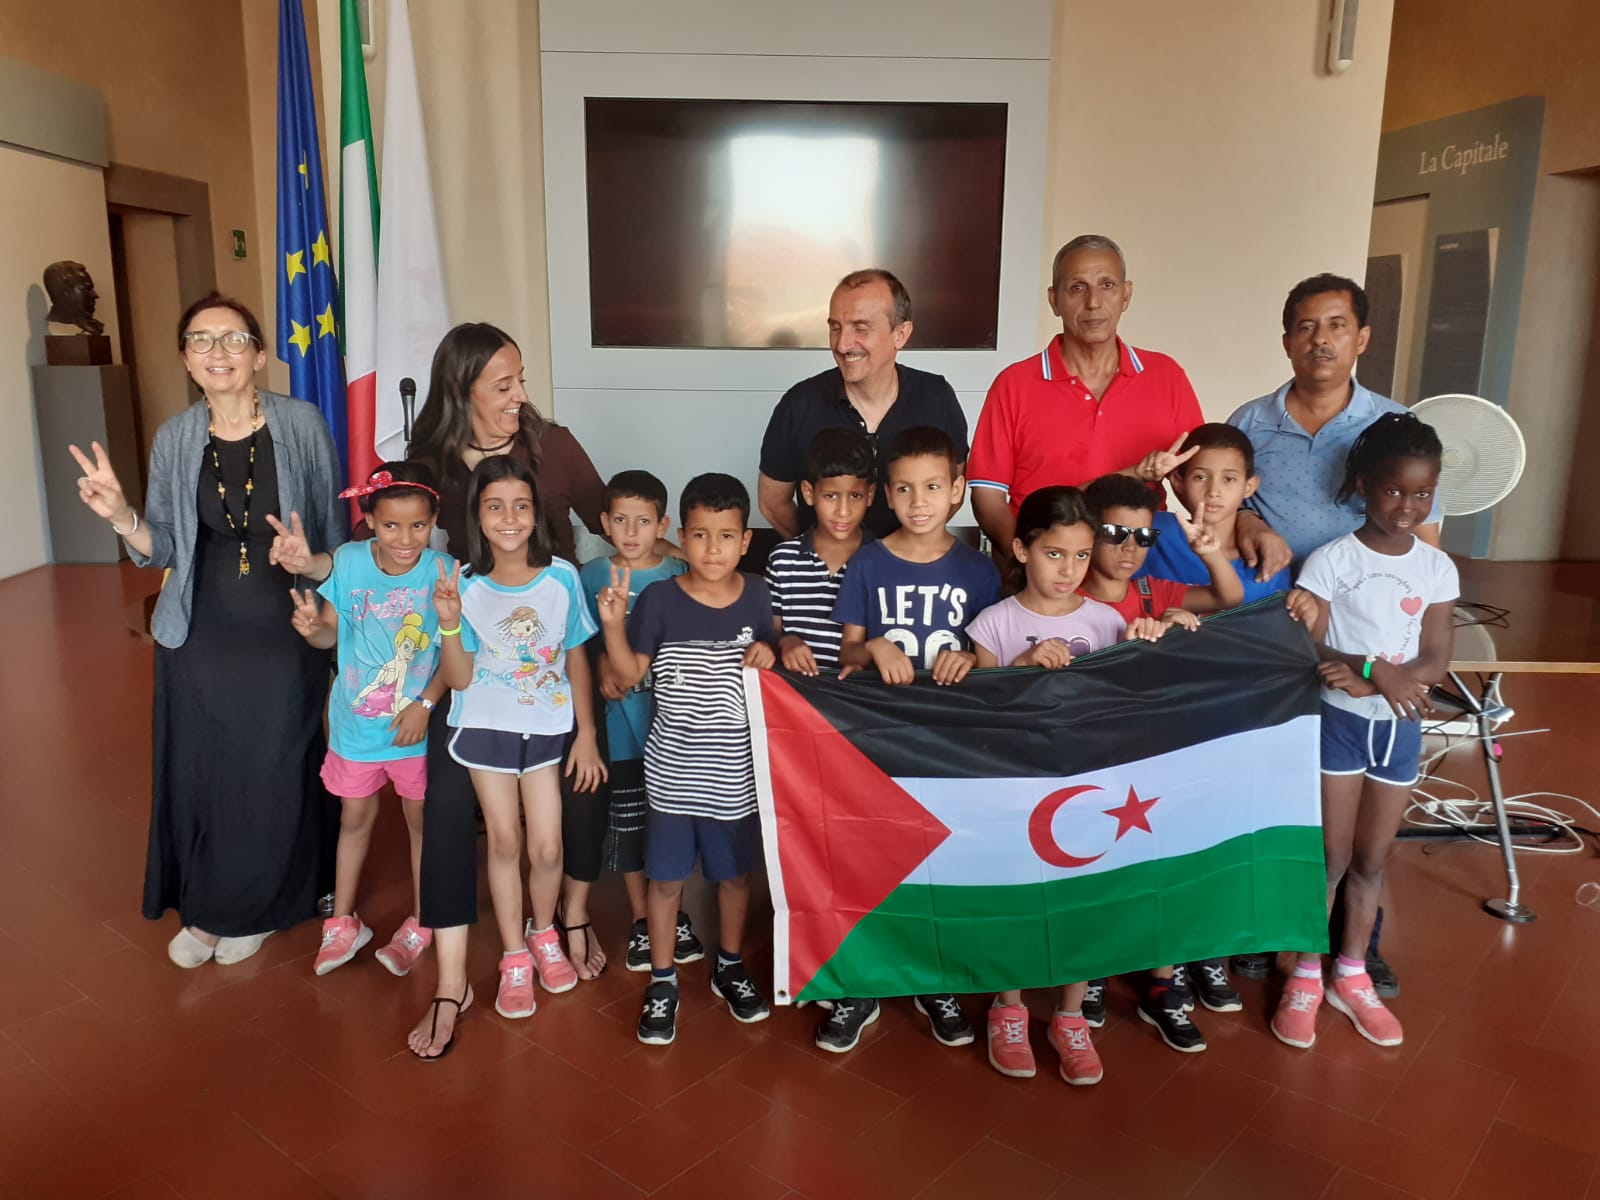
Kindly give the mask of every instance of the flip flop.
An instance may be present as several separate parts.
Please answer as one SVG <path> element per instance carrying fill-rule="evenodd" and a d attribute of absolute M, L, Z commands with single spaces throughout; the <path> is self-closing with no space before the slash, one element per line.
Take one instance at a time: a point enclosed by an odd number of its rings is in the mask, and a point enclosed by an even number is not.
<path fill-rule="evenodd" d="M 453 1047 L 456 1033 L 459 1028 L 459 1023 L 471 1006 L 471 992 L 470 985 L 462 1000 L 456 1000 L 449 997 L 437 996 L 432 1001 L 432 1019 L 430 1025 L 430 1045 L 436 1036 L 439 1006 L 445 1003 L 449 1003 L 455 1006 L 457 1010 L 450 1037 L 437 1054 L 427 1055 L 412 1051 L 414 1057 L 423 1062 L 432 1062 L 443 1058 Z"/>

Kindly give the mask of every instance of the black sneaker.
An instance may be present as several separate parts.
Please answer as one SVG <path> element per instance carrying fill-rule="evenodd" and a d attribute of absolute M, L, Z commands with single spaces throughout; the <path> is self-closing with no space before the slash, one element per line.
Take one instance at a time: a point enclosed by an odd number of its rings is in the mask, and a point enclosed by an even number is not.
<path fill-rule="evenodd" d="M 1173 973 L 1169 985 L 1169 990 L 1181 999 L 1183 1010 L 1187 1012 L 1192 1012 L 1195 1006 L 1195 993 L 1190 981 L 1189 970 L 1187 964 L 1176 964 L 1173 969 Z"/>
<path fill-rule="evenodd" d="M 1372 980 L 1378 996 L 1384 999 L 1393 999 L 1399 996 L 1401 990 L 1398 978 L 1390 965 L 1378 952 L 1369 950 L 1365 963 L 1367 972 Z"/>
<path fill-rule="evenodd" d="M 1098 1029 L 1104 1026 L 1106 1018 L 1104 999 L 1106 984 L 1106 979 L 1099 979 L 1088 982 L 1082 1006 L 1082 1015 L 1091 1029 Z"/>
<path fill-rule="evenodd" d="M 952 993 L 914 997 L 914 1008 L 928 1018 L 932 1032 L 936 1039 L 944 1045 L 953 1047 L 971 1044 L 975 1039 L 974 1030 L 962 1013 L 958 1000 Z"/>
<path fill-rule="evenodd" d="M 1197 1053 L 1207 1049 L 1205 1039 L 1183 1009 L 1180 997 L 1175 997 L 1170 987 L 1164 991 L 1159 999 L 1148 995 L 1139 1003 L 1138 1012 L 1142 1020 L 1156 1027 L 1167 1046 L 1184 1053 Z"/>
<path fill-rule="evenodd" d="M 762 1021 L 770 1017 L 770 1006 L 757 987 L 741 961 L 714 970 L 711 980 L 711 989 L 716 996 L 726 1002 L 734 1018 L 742 1023 L 753 1023 Z"/>
<path fill-rule="evenodd" d="M 1214 959 L 1192 964 L 1192 977 L 1194 989 L 1200 1001 L 1207 1009 L 1217 1012 L 1236 1012 L 1242 1009 L 1241 998 L 1231 985 L 1223 959 Z"/>
<path fill-rule="evenodd" d="M 625 962 L 626 969 L 631 972 L 643 972 L 651 970 L 650 941 L 646 919 L 640 919 L 633 923 L 626 951 Z"/>
<path fill-rule="evenodd" d="M 821 1049 L 835 1053 L 846 1053 L 858 1044 L 864 1028 L 878 1020 L 881 1007 L 876 999 L 842 998 L 832 1002 L 832 1012 L 829 1018 L 817 1027 L 814 1043 Z"/>
<path fill-rule="evenodd" d="M 676 924 L 676 938 L 674 950 L 674 963 L 680 965 L 698 961 L 705 957 L 704 947 L 695 934 L 689 917 L 686 913 L 679 911 Z"/>
<path fill-rule="evenodd" d="M 1233 955 L 1230 963 L 1233 973 L 1243 978 L 1255 980 L 1267 979 L 1271 972 L 1273 955 L 1261 953 Z"/>
<path fill-rule="evenodd" d="M 675 1038 L 675 1020 L 679 1002 L 679 988 L 676 983 L 657 979 L 647 987 L 637 1028 L 638 1040 L 645 1044 L 664 1045 L 672 1043 Z"/>

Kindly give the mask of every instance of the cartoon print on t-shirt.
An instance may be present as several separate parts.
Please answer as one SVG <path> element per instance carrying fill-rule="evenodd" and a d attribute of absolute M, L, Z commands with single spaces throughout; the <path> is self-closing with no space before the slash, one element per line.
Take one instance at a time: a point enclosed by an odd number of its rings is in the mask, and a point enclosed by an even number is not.
<path fill-rule="evenodd" d="M 516 666 L 505 678 L 513 689 L 519 692 L 517 703 L 527 705 L 537 704 L 539 691 L 546 691 L 551 702 L 558 707 L 568 703 L 568 696 L 560 690 L 561 678 L 560 673 L 547 669 L 561 653 L 560 645 L 540 643 L 538 639 L 546 630 L 536 611 L 528 606 L 518 606 L 496 625 L 496 629 L 509 641 L 518 661 Z M 488 670 L 480 670 L 480 681 L 492 676 Z"/>
<path fill-rule="evenodd" d="M 403 694 L 403 684 L 412 661 L 419 652 L 427 649 L 432 639 L 422 628 L 423 618 L 420 613 L 412 612 L 405 615 L 394 637 L 394 657 L 378 667 L 353 700 L 352 709 L 355 715 L 376 718 L 393 718 L 413 702 Z"/>

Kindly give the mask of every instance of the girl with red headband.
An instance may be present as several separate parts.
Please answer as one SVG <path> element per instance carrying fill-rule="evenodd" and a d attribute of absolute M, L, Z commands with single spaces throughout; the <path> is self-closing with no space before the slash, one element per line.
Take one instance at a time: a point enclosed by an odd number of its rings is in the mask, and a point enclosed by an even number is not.
<path fill-rule="evenodd" d="M 429 714 L 446 691 L 438 675 L 438 621 L 431 599 L 440 564 L 451 560 L 428 547 L 440 501 L 432 472 L 419 463 L 384 463 L 365 483 L 340 492 L 340 499 L 355 498 L 374 537 L 346 544 L 334 553 L 331 573 L 316 591 L 292 592 L 294 628 L 314 647 L 337 647 L 337 673 L 329 703 L 329 749 L 320 774 L 329 791 L 343 799 L 337 851 L 333 915 L 326 919 L 314 969 L 321 976 L 348 962 L 374 937 L 355 912 L 356 892 L 379 809 L 379 792 L 388 781 L 400 798 L 410 834 L 413 893 L 413 911 L 376 958 L 391 973 L 404 977 L 431 941 L 431 932 L 418 924 L 416 892 L 420 870 Z"/>

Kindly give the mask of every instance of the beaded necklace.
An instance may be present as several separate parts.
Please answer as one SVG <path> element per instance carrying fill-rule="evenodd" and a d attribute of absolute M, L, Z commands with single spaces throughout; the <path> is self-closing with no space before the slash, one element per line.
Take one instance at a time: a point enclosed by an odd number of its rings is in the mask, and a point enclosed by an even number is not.
<path fill-rule="evenodd" d="M 239 537 L 239 574 L 241 578 L 248 576 L 251 570 L 248 555 L 248 531 L 250 500 L 254 489 L 254 471 L 258 433 L 262 423 L 258 389 L 254 394 L 246 480 L 243 486 L 243 507 L 237 522 L 228 507 L 227 490 L 223 477 L 217 443 L 215 415 L 208 398 L 208 433 L 211 439 L 209 445 L 214 470 L 217 476 L 217 489 L 224 516 L 230 530 Z"/>

